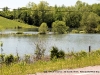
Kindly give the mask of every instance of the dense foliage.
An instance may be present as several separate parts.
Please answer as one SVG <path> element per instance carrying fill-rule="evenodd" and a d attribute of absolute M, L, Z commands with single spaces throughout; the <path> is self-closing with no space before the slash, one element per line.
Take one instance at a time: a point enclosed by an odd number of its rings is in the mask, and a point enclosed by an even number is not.
<path fill-rule="evenodd" d="M 60 50 L 56 47 L 52 47 L 51 53 L 50 56 L 51 60 L 55 59 L 53 60 L 60 58 L 64 59 L 65 57 L 65 52 L 61 50 Z"/>
<path fill-rule="evenodd" d="M 57 21 L 53 22 L 52 26 L 52 30 L 54 33 L 58 32 L 56 33 L 62 34 L 66 32 L 67 28 L 66 24 L 64 23 L 66 22 L 60 21 Z"/>
<path fill-rule="evenodd" d="M 74 6 L 72 6 L 66 7 L 66 5 L 58 6 L 57 5 L 53 6 L 49 6 L 49 4 L 45 1 L 40 1 L 40 3 L 38 4 L 33 3 L 35 2 L 29 2 L 27 5 L 27 6 L 21 8 L 15 9 L 14 8 L 11 12 L 8 7 L 4 7 L 2 11 L 0 11 L 0 16 L 2 16 L 9 19 L 13 20 L 17 20 L 17 21 L 26 23 L 32 25 L 39 26 L 43 23 L 45 22 L 50 29 L 52 27 L 52 23 L 58 20 L 60 21 L 64 21 L 68 27 L 72 30 L 73 30 L 73 28 L 77 30 L 79 29 L 80 31 L 84 31 L 84 30 L 88 33 L 100 32 L 99 29 L 100 31 L 100 3 L 96 4 L 94 4 L 90 5 L 86 3 L 79 0 L 78 0 Z"/>
<path fill-rule="evenodd" d="M 48 27 L 46 23 L 42 23 L 40 27 L 39 28 L 39 33 L 42 34 L 46 34 L 48 29 Z"/>

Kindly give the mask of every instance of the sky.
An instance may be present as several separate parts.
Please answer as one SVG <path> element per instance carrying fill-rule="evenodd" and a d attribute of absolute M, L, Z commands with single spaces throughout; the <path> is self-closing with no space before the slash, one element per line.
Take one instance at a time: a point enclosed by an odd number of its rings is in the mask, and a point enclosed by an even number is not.
<path fill-rule="evenodd" d="M 48 2 L 50 6 L 54 6 L 55 4 L 59 6 L 63 5 L 64 4 L 66 6 L 71 6 L 76 5 L 74 4 L 78 1 L 76 0 L 0 0 L 0 8 L 2 8 L 6 6 L 12 9 L 16 9 L 21 7 L 25 7 L 29 2 L 35 2 L 33 3 L 39 4 L 40 1 L 44 1 Z M 89 4 L 100 3 L 100 0 L 82 0 L 80 1 L 85 2 Z"/>

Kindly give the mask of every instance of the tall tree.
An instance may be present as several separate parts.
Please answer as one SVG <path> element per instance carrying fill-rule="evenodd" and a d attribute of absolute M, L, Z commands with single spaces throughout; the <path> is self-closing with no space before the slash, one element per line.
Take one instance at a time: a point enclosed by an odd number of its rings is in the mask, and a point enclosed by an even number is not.
<path fill-rule="evenodd" d="M 67 15 L 65 16 L 66 20 L 65 18 L 66 25 L 67 25 L 71 28 L 79 28 L 80 25 L 81 15 L 79 12 L 71 12 L 67 13 Z"/>
<path fill-rule="evenodd" d="M 92 12 L 89 13 L 84 13 L 82 17 L 81 24 L 81 25 L 85 26 L 85 29 L 87 33 L 94 33 L 95 31 L 95 27 L 96 29 L 99 22 L 99 16 L 96 14 Z"/>
<path fill-rule="evenodd" d="M 100 3 L 98 4 L 93 4 L 92 7 L 92 11 L 98 15 L 100 16 Z"/>
<path fill-rule="evenodd" d="M 48 3 L 45 1 L 40 1 L 40 3 L 39 3 L 37 8 L 39 9 L 36 9 L 40 12 L 38 14 L 40 19 L 39 24 L 43 23 L 44 21 L 45 23 L 46 10 L 47 12 L 49 8 L 48 7 Z"/>

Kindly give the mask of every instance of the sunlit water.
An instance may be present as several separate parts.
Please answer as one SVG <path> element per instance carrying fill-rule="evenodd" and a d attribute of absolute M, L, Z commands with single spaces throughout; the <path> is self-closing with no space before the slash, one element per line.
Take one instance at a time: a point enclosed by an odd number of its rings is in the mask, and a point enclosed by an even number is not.
<path fill-rule="evenodd" d="M 50 53 L 51 48 L 52 50 L 52 46 L 56 46 L 57 47 L 61 50 L 64 50 L 66 53 L 72 51 L 77 52 L 83 50 L 87 51 L 88 53 L 89 47 L 90 46 L 91 46 L 91 50 L 95 50 L 100 49 L 100 35 L 98 34 L 61 34 L 57 35 L 56 33 L 56 35 L 52 34 L 42 35 L 34 34 L 36 35 L 26 35 L 28 36 L 22 35 L 24 36 L 20 35 L 12 35 L 0 36 L 0 41 L 4 42 L 3 43 L 3 53 L 6 54 L 12 54 L 16 55 L 17 51 L 19 55 L 22 56 L 25 54 L 35 55 L 34 54 L 35 49 L 36 51 L 36 44 L 42 43 L 41 46 L 43 46 L 46 50 L 46 54 L 49 55 Z"/>

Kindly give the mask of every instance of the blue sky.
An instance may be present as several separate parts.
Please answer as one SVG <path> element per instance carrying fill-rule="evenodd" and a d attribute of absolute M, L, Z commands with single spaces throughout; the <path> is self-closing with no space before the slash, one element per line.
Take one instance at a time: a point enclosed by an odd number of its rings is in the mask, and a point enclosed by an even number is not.
<path fill-rule="evenodd" d="M 30 2 L 33 2 L 37 4 L 41 1 L 47 1 L 48 2 L 50 6 L 54 6 L 55 4 L 59 6 L 63 5 L 64 4 L 66 6 L 70 6 L 75 5 L 75 4 L 77 0 L 0 0 L 0 8 L 2 8 L 6 6 L 12 9 L 20 7 L 23 7 L 27 5 L 29 1 Z M 89 4 L 100 3 L 100 0 L 82 0 L 80 1 L 85 2 Z"/>

